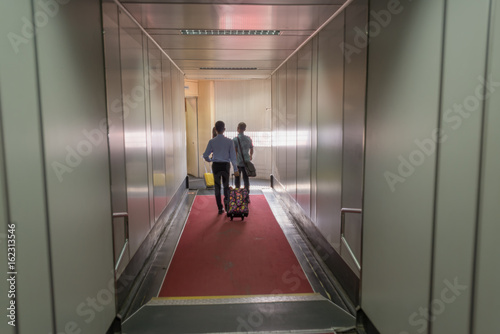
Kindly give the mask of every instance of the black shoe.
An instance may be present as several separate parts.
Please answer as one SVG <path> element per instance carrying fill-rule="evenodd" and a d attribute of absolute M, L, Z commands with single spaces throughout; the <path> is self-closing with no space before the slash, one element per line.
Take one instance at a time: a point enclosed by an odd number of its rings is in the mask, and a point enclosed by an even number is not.
<path fill-rule="evenodd" d="M 223 214 L 224 212 L 224 210 L 223 209 L 219 209 L 218 212 L 218 214 Z"/>

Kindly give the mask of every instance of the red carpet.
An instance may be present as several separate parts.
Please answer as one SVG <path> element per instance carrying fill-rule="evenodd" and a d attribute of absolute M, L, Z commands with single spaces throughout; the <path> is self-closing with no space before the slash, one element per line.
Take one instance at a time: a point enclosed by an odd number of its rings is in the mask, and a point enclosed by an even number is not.
<path fill-rule="evenodd" d="M 303 293 L 312 293 L 313 291 L 294 254 L 263 195 L 251 195 L 250 215 L 243 221 L 236 217 L 232 222 L 224 215 L 218 215 L 214 196 L 197 196 L 158 297 L 251 295 Z"/>

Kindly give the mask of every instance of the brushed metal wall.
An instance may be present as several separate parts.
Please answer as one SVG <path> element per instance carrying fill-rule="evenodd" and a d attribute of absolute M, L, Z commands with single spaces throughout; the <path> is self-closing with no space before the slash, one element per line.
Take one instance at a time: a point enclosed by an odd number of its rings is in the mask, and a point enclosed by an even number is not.
<path fill-rule="evenodd" d="M 40 102 L 46 176 L 47 213 L 49 218 L 50 245 L 54 308 L 55 332 L 66 331 L 70 322 L 76 323 L 72 328 L 81 328 L 82 332 L 102 332 L 107 330 L 115 316 L 113 259 L 108 145 L 105 131 L 106 117 L 106 99 L 102 33 L 101 2 L 97 0 L 70 2 L 60 6 L 57 15 L 51 18 L 48 24 L 36 32 L 38 79 L 40 90 Z M 50 169 L 55 161 L 67 161 L 67 155 L 72 149 L 77 162 L 74 166 L 73 171 L 65 176 L 63 181 Z M 95 298 L 100 311 L 98 316 L 86 303 L 89 297 Z M 36 14 L 46 10 L 42 3 L 36 2 L 33 9 Z"/>
<path fill-rule="evenodd" d="M 6 181 L 7 177 L 4 166 L 5 166 L 4 150 L 3 145 L 0 145 L 0 248 L 3 254 L 8 254 L 8 237 L 7 232 L 9 228 L 8 224 L 9 220 L 7 200 L 8 198 Z M 0 289 L 5 292 L 0 298 L 0 302 L 7 307 L 10 307 L 10 297 L 9 299 L 10 282 L 6 280 L 10 278 L 6 270 L 1 276 Z M 10 311 L 7 311 L 6 318 L 0 325 L 0 329 L 2 333 L 11 334 L 15 334 L 15 327 L 10 325 L 9 322 L 13 320 L 7 316 L 10 316 Z M 3 122 L 2 117 L 2 109 L 0 104 L 0 139 L 3 144 L 4 141 L 2 127 Z M 0 260 L 0 266 L 3 268 L 8 268 L 8 260 L 7 256 L 3 256 Z"/>
<path fill-rule="evenodd" d="M 489 51 L 486 73 L 497 82 L 495 90 L 485 102 L 485 108 L 483 136 L 483 153 L 481 164 L 480 198 L 481 202 L 479 209 L 475 279 L 473 303 L 472 307 L 473 311 L 472 326 L 473 333 L 478 334 L 494 333 L 497 329 L 497 317 L 500 312 L 500 289 L 498 283 L 500 279 L 500 268 L 497 261 L 500 250 L 498 239 L 500 232 L 498 204 L 500 200 L 500 179 L 498 175 L 500 168 L 500 131 L 497 131 L 500 127 L 500 96 L 498 83 L 500 76 L 500 26 L 500 5 L 496 2 L 491 9 Z"/>
<path fill-rule="evenodd" d="M 357 269 L 348 252 L 341 248 L 341 207 L 347 205 L 356 208 L 361 208 L 362 194 L 362 177 L 364 132 L 366 59 L 366 50 L 361 50 L 349 64 L 345 61 L 342 48 L 346 34 L 351 41 L 354 37 L 346 32 L 344 27 L 352 28 L 367 21 L 367 1 L 357 1 L 336 17 L 308 43 L 304 46 L 279 69 L 273 74 L 273 109 L 274 113 L 273 162 L 273 174 L 280 185 L 276 191 L 284 191 L 291 205 L 300 209 L 300 213 L 307 217 L 324 240 L 319 241 L 318 247 L 326 245 L 344 257 L 334 257 L 351 265 L 351 269 L 345 265 L 346 277 L 355 277 Z M 361 258 L 361 216 L 347 219 L 346 235 L 357 256 Z M 352 290 L 351 295 L 357 294 Z"/>
<path fill-rule="evenodd" d="M 500 271 L 493 259 L 500 249 L 491 236 L 498 232 L 498 187 L 498 155 L 498 113 L 492 113 L 499 108 L 498 85 L 494 78 L 499 76 L 498 46 L 499 12 L 495 2 L 486 0 L 472 3 L 466 1 L 415 3 L 392 9 L 391 23 L 370 42 L 368 81 L 366 158 L 364 209 L 362 307 L 380 332 L 459 333 L 488 333 L 496 330 L 495 316 L 500 310 L 497 302 L 500 292 L 497 283 Z M 371 1 L 371 8 L 376 14 L 387 10 L 385 1 Z M 430 309 L 430 318 L 419 313 L 422 309 Z M 425 27 L 415 21 L 417 17 L 426 21 Z"/>
<path fill-rule="evenodd" d="M 317 130 L 317 174 L 316 223 L 318 228 L 336 251 L 340 252 L 340 217 L 342 186 L 342 172 L 343 106 L 344 64 L 342 51 L 340 46 L 344 39 L 344 15 L 340 14 L 318 35 L 318 49 Z"/>
<path fill-rule="evenodd" d="M 344 52 L 344 95 L 343 128 L 342 191 L 342 208 L 362 209 L 364 142 L 365 108 L 366 95 L 364 87 L 366 87 L 366 49 L 361 49 L 356 52 Z M 345 216 L 345 224 L 344 237 L 346 241 L 341 243 L 340 253 L 355 273 L 360 277 L 360 271 L 355 262 L 361 263 L 362 214 L 347 212 Z M 365 26 L 368 18 L 368 9 L 366 0 L 359 0 L 352 3 L 345 11 L 345 46 L 355 46 L 359 39 L 366 37 L 366 34 L 360 34 L 360 28 Z M 350 253 L 348 247 L 352 251 L 354 258 Z"/>
<path fill-rule="evenodd" d="M 124 246 L 123 254 L 116 273 L 120 275 L 157 222 L 172 198 L 183 184 L 187 174 L 186 159 L 183 76 L 178 69 L 171 65 L 171 61 L 147 38 L 131 19 L 113 3 L 103 3 L 103 19 L 105 31 L 106 65 L 111 168 L 113 213 L 128 212 L 128 232 L 123 218 L 114 219 L 115 263 Z M 125 242 L 128 234 L 128 244 Z"/>
<path fill-rule="evenodd" d="M 165 148 L 164 111 L 163 106 L 164 102 L 163 93 L 162 69 L 161 52 L 153 45 L 151 41 L 148 41 L 149 46 L 148 50 L 149 54 L 149 79 L 151 111 L 151 136 L 152 158 L 153 188 L 154 220 L 157 221 L 167 204 L 165 174 L 166 169 L 165 160 Z"/>
<path fill-rule="evenodd" d="M 5 207 L 1 209 L 2 220 L 1 253 L 3 258 L 2 287 L 1 301 L 5 311 L 0 329 L 2 333 L 17 333 L 16 329 L 21 327 L 28 332 L 53 332 L 53 294 L 50 288 L 51 278 L 48 232 L 48 223 L 44 177 L 43 155 L 41 142 L 40 109 L 37 82 L 33 79 L 37 77 L 36 60 L 36 46 L 33 39 L 28 39 L 26 43 L 12 44 L 8 38 L 1 38 L 0 43 L 1 52 L 0 61 L 0 116 L 2 136 L 1 143 L 4 158 L 2 162 L 2 200 Z M 7 270 L 7 222 L 16 224 L 16 271 L 23 274 L 16 277 L 16 328 L 7 324 L 7 306 L 10 302 L 7 293 Z M 21 17 L 30 17 L 33 10 L 31 1 L 1 1 L 0 6 L 0 31 L 19 34 L 22 28 Z M 60 171 L 63 180 L 71 174 Z M 38 284 L 33 284 L 33 279 L 36 275 Z M 55 173 L 50 166 L 49 173 Z M 39 302 L 33 304 L 33 298 Z M 61 162 L 66 165 L 64 157 Z"/>
<path fill-rule="evenodd" d="M 106 129 L 106 108 L 100 0 L 57 3 L 48 8 L 43 3 L 28 1 L 2 1 L 0 12 L 2 31 L 23 35 L 22 43 L 16 44 L 7 38 L 2 41 L 1 74 L 1 115 L 3 134 L 2 145 L 5 150 L 6 185 L 9 207 L 1 212 L 9 214 L 8 221 L 16 224 L 16 322 L 17 332 L 60 332 L 65 331 L 101 333 L 107 331 L 115 316 L 110 186 Z M 93 297 L 99 310 L 99 314 L 86 303 Z M 39 19 L 30 32 L 30 18 Z"/>
<path fill-rule="evenodd" d="M 146 100 L 144 54 L 143 49 L 146 42 L 141 31 L 125 13 L 120 12 L 119 18 L 120 30 L 121 80 L 123 107 L 123 112 L 125 147 L 126 165 L 127 203 L 129 220 L 130 250 L 130 258 L 135 253 L 150 230 L 148 159 L 148 143 L 146 121 Z"/>
<path fill-rule="evenodd" d="M 297 198 L 297 119 L 297 55 L 292 56 L 286 64 L 286 143 L 286 176 L 284 185 L 287 192 L 296 202 Z"/>
<path fill-rule="evenodd" d="M 275 144 L 277 147 L 276 172 L 273 174 L 277 175 L 278 179 L 283 185 L 287 185 L 287 134 L 286 130 L 287 106 L 287 98 L 286 94 L 287 82 L 287 70 L 285 65 L 277 72 L 278 84 L 278 92 L 276 98 L 278 102 L 277 119 L 277 135 Z"/>
<path fill-rule="evenodd" d="M 450 282 L 457 282 L 461 286 L 466 286 L 468 291 L 460 294 L 453 303 L 445 303 L 444 312 L 439 312 L 443 305 L 433 301 L 433 307 L 437 313 L 435 319 L 429 326 L 433 333 L 452 332 L 458 334 L 470 334 L 470 315 L 473 304 L 470 295 L 473 283 L 474 271 L 475 232 L 477 215 L 478 182 L 480 170 L 481 138 L 481 130 L 483 102 L 470 106 L 469 102 L 471 94 L 480 84 L 478 78 L 484 76 L 486 63 L 489 4 L 489 0 L 476 1 L 473 3 L 463 0 L 447 3 L 445 21 L 443 77 L 441 97 L 440 126 L 444 138 L 439 147 L 439 164 L 437 170 L 437 186 L 433 265 L 432 300 L 442 301 L 443 291 L 447 291 Z M 428 137 L 419 138 L 419 144 L 425 155 L 434 155 L 435 143 Z M 466 101 L 464 111 L 471 115 L 461 121 L 447 111 Z M 466 40 L 467 48 L 463 48 Z"/>
<path fill-rule="evenodd" d="M 311 217 L 311 182 L 312 184 L 311 174 L 312 162 L 311 164 L 312 136 L 312 59 L 313 55 L 312 48 L 312 43 L 309 43 L 297 53 L 297 118 L 296 161 L 297 169 L 297 202 L 308 217 Z"/>
<path fill-rule="evenodd" d="M 391 23 L 369 43 L 368 75 L 364 204 L 362 291 L 362 308 L 382 333 L 396 333 L 415 330 L 408 318 L 421 307 L 427 307 L 429 302 L 431 266 L 436 155 L 431 155 L 413 173 L 406 167 L 398 167 L 415 155 L 415 139 L 428 137 L 438 126 L 442 35 L 436 32 L 442 30 L 443 10 L 443 1 L 408 3 L 400 13 L 391 17 Z M 371 1 L 371 10 L 379 12 L 387 9 L 387 1 Z M 406 181 L 394 185 L 387 180 L 401 172 Z M 425 26 L 419 23 L 425 20 Z"/>

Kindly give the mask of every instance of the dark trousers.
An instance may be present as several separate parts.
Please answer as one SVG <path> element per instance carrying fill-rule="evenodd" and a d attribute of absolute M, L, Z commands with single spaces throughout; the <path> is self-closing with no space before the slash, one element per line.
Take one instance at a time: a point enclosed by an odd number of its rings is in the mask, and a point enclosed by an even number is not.
<path fill-rule="evenodd" d="M 227 204 L 229 200 L 229 185 L 230 167 L 230 163 L 212 162 L 212 169 L 214 176 L 215 195 L 217 204 L 219 210 L 223 209 L 221 198 L 221 178 L 222 180 L 222 184 L 224 188 L 224 206 L 227 212 Z"/>
<path fill-rule="evenodd" d="M 238 171 L 239 169 L 240 176 L 236 177 L 235 178 L 235 186 L 236 188 L 240 188 L 241 183 L 240 182 L 240 177 L 242 175 L 245 188 L 250 192 L 250 187 L 248 173 L 247 175 L 245 167 L 238 166 Z"/>

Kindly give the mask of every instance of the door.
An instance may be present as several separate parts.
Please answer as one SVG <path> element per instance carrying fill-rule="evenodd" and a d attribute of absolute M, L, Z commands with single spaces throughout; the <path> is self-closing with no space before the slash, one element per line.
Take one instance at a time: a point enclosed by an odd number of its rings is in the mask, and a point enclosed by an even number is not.
<path fill-rule="evenodd" d="M 186 117 L 186 129 L 187 151 L 187 170 L 188 174 L 199 178 L 199 167 L 198 169 L 200 154 L 198 147 L 198 102 L 196 97 L 189 97 L 185 99 Z"/>

